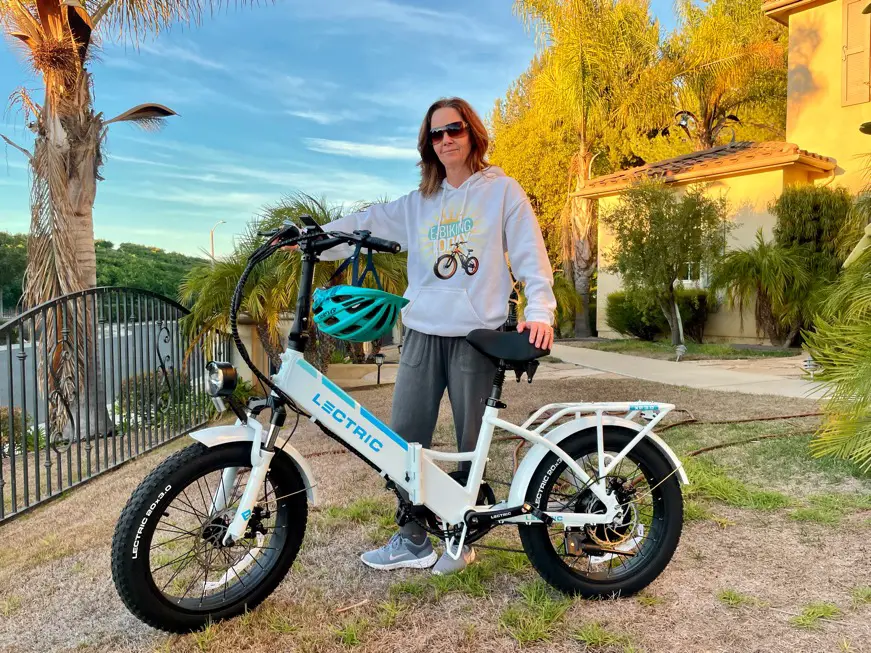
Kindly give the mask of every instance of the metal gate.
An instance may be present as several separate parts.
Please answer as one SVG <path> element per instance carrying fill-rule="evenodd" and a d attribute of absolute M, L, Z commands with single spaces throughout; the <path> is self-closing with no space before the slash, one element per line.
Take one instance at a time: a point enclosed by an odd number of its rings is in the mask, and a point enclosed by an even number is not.
<path fill-rule="evenodd" d="M 91 289 L 57 298 L 0 325 L 0 508 L 1 522 L 136 456 L 202 425 L 212 416 L 213 406 L 205 390 L 204 349 L 220 360 L 228 360 L 230 341 L 225 335 L 211 334 L 194 343 L 186 338 L 179 322 L 189 311 L 172 300 L 149 291 L 126 288 L 107 287 Z"/>

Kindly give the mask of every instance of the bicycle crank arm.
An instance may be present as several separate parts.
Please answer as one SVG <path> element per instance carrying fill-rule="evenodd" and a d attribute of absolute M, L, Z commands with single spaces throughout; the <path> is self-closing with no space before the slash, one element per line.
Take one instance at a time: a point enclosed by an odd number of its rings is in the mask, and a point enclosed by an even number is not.
<path fill-rule="evenodd" d="M 469 528 L 477 529 L 490 527 L 494 522 L 498 522 L 523 515 L 530 514 L 546 524 L 551 525 L 554 520 L 548 515 L 539 509 L 527 502 L 522 505 L 512 508 L 478 512 L 474 511 L 467 512 L 464 519 Z"/>

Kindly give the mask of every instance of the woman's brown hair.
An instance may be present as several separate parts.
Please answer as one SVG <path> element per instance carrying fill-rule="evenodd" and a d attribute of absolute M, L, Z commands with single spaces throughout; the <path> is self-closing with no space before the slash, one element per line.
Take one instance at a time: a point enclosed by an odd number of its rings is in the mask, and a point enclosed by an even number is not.
<path fill-rule="evenodd" d="M 424 197 L 430 197 L 437 192 L 446 176 L 446 170 L 436 154 L 429 134 L 433 114 L 440 108 L 453 108 L 458 111 L 468 126 L 468 133 L 471 140 L 471 149 L 468 160 L 469 165 L 473 174 L 482 170 L 489 165 L 485 159 L 486 152 L 489 144 L 489 138 L 484 123 L 467 101 L 456 97 L 439 99 L 429 107 L 419 132 L 418 149 L 421 159 L 418 164 L 421 169 L 421 178 L 419 190 Z"/>

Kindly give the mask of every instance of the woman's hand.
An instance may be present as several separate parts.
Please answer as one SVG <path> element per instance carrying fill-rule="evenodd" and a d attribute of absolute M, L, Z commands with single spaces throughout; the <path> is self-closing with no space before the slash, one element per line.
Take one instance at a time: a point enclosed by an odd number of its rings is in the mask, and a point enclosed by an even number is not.
<path fill-rule="evenodd" d="M 521 333 L 528 329 L 530 333 L 529 341 L 540 349 L 550 349 L 553 343 L 554 333 L 552 326 L 542 322 L 520 322 L 517 327 L 517 331 Z"/>
<path fill-rule="evenodd" d="M 287 251 L 295 251 L 299 249 L 299 245 L 293 244 L 295 245 L 290 245 L 282 247 L 281 248 L 282 250 Z M 279 240 L 276 238 L 269 243 L 271 244 L 275 244 Z"/>

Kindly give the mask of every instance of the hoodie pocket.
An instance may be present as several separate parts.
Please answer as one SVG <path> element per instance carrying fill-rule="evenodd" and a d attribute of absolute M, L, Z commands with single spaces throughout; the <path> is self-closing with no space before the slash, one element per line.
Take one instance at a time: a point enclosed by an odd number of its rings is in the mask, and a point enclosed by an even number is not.
<path fill-rule="evenodd" d="M 466 290 L 461 288 L 422 287 L 411 303 L 407 305 L 403 314 L 403 321 L 411 328 L 428 333 L 446 336 L 464 336 L 475 329 L 484 327 L 484 322 L 474 307 Z"/>

